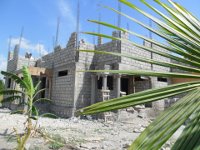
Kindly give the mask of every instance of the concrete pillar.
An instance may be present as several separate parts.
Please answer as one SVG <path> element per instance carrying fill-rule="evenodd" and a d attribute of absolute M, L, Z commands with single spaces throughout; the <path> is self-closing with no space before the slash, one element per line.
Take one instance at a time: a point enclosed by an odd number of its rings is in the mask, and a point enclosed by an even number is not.
<path fill-rule="evenodd" d="M 48 89 L 49 89 L 49 80 L 47 76 L 46 75 L 46 79 L 45 84 L 46 82 L 45 87 L 45 98 L 48 97 L 49 99 L 49 93 L 48 94 L 47 96 L 47 92 L 49 92 Z"/>
<path fill-rule="evenodd" d="M 96 76 L 97 75 L 93 74 L 91 76 L 91 104 L 94 104 L 95 103 L 96 93 Z"/>
<path fill-rule="evenodd" d="M 49 78 L 49 94 L 48 92 L 49 96 L 49 99 L 51 99 L 51 97 L 52 93 L 51 95 L 52 87 L 52 78 L 51 77 L 47 77 Z"/>
<path fill-rule="evenodd" d="M 103 44 L 103 38 L 99 36 L 98 39 L 98 43 L 96 44 L 100 45 Z"/>
<path fill-rule="evenodd" d="M 107 90 L 107 75 L 105 73 L 103 76 L 103 87 L 102 88 L 103 90 Z"/>
<path fill-rule="evenodd" d="M 117 90 L 117 97 L 120 97 L 121 89 L 121 75 L 120 74 L 115 77 L 117 77 L 116 81 L 117 83 L 116 82 Z"/>

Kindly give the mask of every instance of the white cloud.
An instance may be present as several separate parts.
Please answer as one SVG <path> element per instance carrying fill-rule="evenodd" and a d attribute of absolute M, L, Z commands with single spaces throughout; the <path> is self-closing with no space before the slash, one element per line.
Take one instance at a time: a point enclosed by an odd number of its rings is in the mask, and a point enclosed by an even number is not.
<path fill-rule="evenodd" d="M 65 0 L 58 0 L 58 8 L 62 17 L 67 20 L 68 24 L 68 26 L 69 24 L 71 28 L 72 27 L 73 29 L 76 24 L 76 15 L 73 13 L 77 11 L 72 10 L 72 9 L 69 2 Z"/>
<path fill-rule="evenodd" d="M 24 38 L 23 37 L 21 43 L 20 48 L 31 52 L 34 53 L 40 54 L 42 55 L 46 55 L 48 53 L 47 50 L 46 50 L 44 45 L 39 43 L 34 44 L 32 43 L 28 40 Z M 19 44 L 19 38 L 13 38 L 11 42 L 11 46 L 13 47 L 17 44 Z"/>
<path fill-rule="evenodd" d="M 0 56 L 0 71 L 6 71 L 7 65 L 7 60 L 5 56 L 1 55 Z M 3 79 L 3 77 L 0 73 L 0 79 Z"/>

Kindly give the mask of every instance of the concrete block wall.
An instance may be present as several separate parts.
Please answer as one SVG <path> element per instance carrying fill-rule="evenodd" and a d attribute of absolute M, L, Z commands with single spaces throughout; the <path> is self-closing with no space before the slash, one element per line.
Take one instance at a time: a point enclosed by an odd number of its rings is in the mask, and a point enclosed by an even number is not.
<path fill-rule="evenodd" d="M 137 57 L 141 57 L 150 59 L 151 57 L 150 52 L 144 50 L 134 46 L 130 42 L 126 41 L 121 41 L 121 53 L 123 54 L 127 54 L 131 56 Z M 151 69 L 151 65 L 149 63 L 141 62 L 136 60 L 123 57 L 122 56 L 120 64 L 121 63 L 122 64 L 121 67 L 124 66 L 128 66 L 129 69 L 134 69 L 145 70 L 149 70 Z M 129 40 L 129 38 L 128 33 L 120 32 L 121 38 Z M 123 68 L 119 68 L 122 69 L 123 71 Z"/>
<path fill-rule="evenodd" d="M 13 54 L 13 59 L 9 60 L 8 65 L 8 70 L 14 71 L 29 63 L 29 65 L 34 66 L 48 68 L 53 70 L 52 86 L 51 99 L 53 100 L 53 104 L 51 106 L 51 110 L 56 114 L 62 117 L 69 117 L 73 116 L 73 112 L 77 109 L 90 105 L 91 101 L 91 73 L 79 72 L 81 70 L 106 69 L 105 68 L 106 65 L 110 66 L 110 69 L 123 70 L 135 70 L 151 70 L 151 64 L 116 56 L 110 55 L 102 55 L 91 53 L 78 52 L 76 45 L 77 41 L 76 33 L 72 33 L 72 34 L 65 48 L 58 46 L 54 50 L 54 52 L 46 55 L 37 61 L 18 58 L 17 48 Z M 83 39 L 79 43 L 78 48 L 81 49 L 99 50 L 112 52 L 125 53 L 137 57 L 151 58 L 151 53 L 139 48 L 138 48 L 127 42 L 113 40 L 104 44 L 96 45 L 86 43 Z M 150 87 L 150 82 L 142 82 L 138 81 L 135 83 L 136 89 L 136 93 L 140 91 L 145 90 Z M 117 79 L 113 74 L 113 90 L 110 91 L 110 98 L 115 98 L 117 95 Z M 167 83 L 157 81 L 157 78 L 152 78 L 151 83 L 153 87 L 162 87 L 167 85 Z M 117 31 L 113 31 L 113 36 L 128 39 L 129 35 L 125 33 Z M 169 68 L 165 67 L 159 67 L 153 64 L 153 71 L 169 71 Z M 157 60 L 167 61 L 168 63 L 169 60 L 159 55 L 153 54 L 153 58 Z M 96 92 L 97 101 L 102 101 L 102 95 L 101 90 L 97 89 Z M 68 70 L 68 74 L 65 76 L 58 76 L 59 71 Z M 158 104 L 156 102 L 154 107 L 159 107 L 159 109 L 164 107 L 162 102 Z M 164 50 L 152 44 L 152 47 L 159 50 L 164 51 Z M 147 45 L 150 43 L 146 42 L 145 44 Z M 97 83 L 97 77 L 96 80 Z"/>
<path fill-rule="evenodd" d="M 72 112 L 74 101 L 74 92 L 75 74 L 75 63 L 70 63 L 72 64 L 66 64 L 59 67 L 54 68 L 52 87 L 52 95 L 51 99 L 53 100 L 53 103 L 51 107 L 51 110 L 56 114 L 63 117 L 68 117 L 72 116 Z M 58 71 L 68 70 L 68 75 L 66 76 L 58 77 Z"/>
<path fill-rule="evenodd" d="M 24 66 L 28 66 L 32 67 L 36 66 L 36 60 L 34 59 L 30 59 L 23 57 L 19 57 L 17 64 L 17 66 L 16 70 L 18 70 L 22 68 Z"/>
<path fill-rule="evenodd" d="M 75 59 L 76 55 L 76 34 L 74 33 L 73 32 L 66 47 L 62 49 L 62 48 L 58 46 L 58 47 L 55 48 L 54 53 L 49 59 L 53 59 L 53 69 L 52 96 L 53 104 L 51 108 L 52 111 L 60 116 L 65 117 L 71 117 L 73 112 L 74 102 L 75 87 L 76 71 L 76 63 Z M 67 72 L 69 73 L 65 76 L 59 77 L 58 75 L 59 71 L 63 71 L 65 70 L 69 71 Z"/>
<path fill-rule="evenodd" d="M 158 78 L 156 77 L 151 77 L 152 87 L 153 88 L 159 88 L 166 87 L 168 84 L 168 82 L 162 82 L 158 81 Z M 154 109 L 157 110 L 164 110 L 165 108 L 165 101 L 169 99 L 163 99 L 152 103 Z"/>
<path fill-rule="evenodd" d="M 94 53 L 84 52 L 78 52 L 79 58 L 77 64 L 76 62 L 75 79 L 75 88 L 74 101 L 75 109 L 77 109 L 90 105 L 91 101 L 91 73 L 80 72 L 80 71 L 89 70 L 94 70 L 93 61 L 94 63 Z M 84 50 L 93 50 L 95 49 L 95 45 L 87 43 L 82 40 L 81 41 L 79 44 L 79 49 Z"/>
<path fill-rule="evenodd" d="M 149 80 L 146 80 L 142 81 L 135 81 L 134 85 L 135 83 L 135 92 L 140 92 L 151 88 L 151 84 L 150 86 L 151 82 Z"/>
<path fill-rule="evenodd" d="M 170 68 L 169 67 L 165 67 L 156 65 L 153 65 L 153 70 L 156 71 L 165 72 L 169 72 L 170 70 Z M 153 54 L 153 59 L 156 60 L 164 62 L 166 62 L 170 63 L 170 59 L 159 55 L 157 54 Z M 168 51 L 164 49 L 159 47 L 159 46 L 152 44 L 152 48 L 161 51 L 159 52 L 163 52 L 170 53 Z"/>
<path fill-rule="evenodd" d="M 52 69 L 54 64 L 54 53 L 50 53 L 44 56 L 38 60 L 37 61 L 36 66 L 37 64 L 37 67 L 45 68 Z"/>
<path fill-rule="evenodd" d="M 109 91 L 111 92 L 109 93 L 110 95 L 110 99 L 116 98 L 117 96 L 117 85 L 116 87 L 117 83 L 116 85 L 117 80 L 115 76 L 111 75 L 109 75 L 113 77 L 113 89 Z M 96 95 L 97 94 L 96 98 L 97 96 L 96 101 L 97 102 L 101 102 L 102 100 L 102 89 L 97 89 L 96 93 L 97 91 Z M 98 81 L 98 78 L 97 79 Z"/>
<path fill-rule="evenodd" d="M 168 51 L 154 44 L 152 44 L 146 41 L 144 41 L 144 46 L 150 47 L 155 50 L 157 50 L 161 52 L 164 52 L 169 53 Z M 170 63 L 171 59 L 165 57 L 154 53 L 153 52 L 152 57 L 155 61 L 156 60 L 164 62 L 166 62 Z M 170 71 L 170 68 L 169 67 L 165 67 L 156 65 L 153 64 L 153 71 L 168 72 Z M 150 51 L 149 54 L 151 54 Z M 150 56 L 149 58 L 151 58 Z"/>
<path fill-rule="evenodd" d="M 109 55 L 99 54 L 95 54 L 95 66 L 96 64 L 98 68 L 98 64 L 112 64 L 117 63 L 119 62 L 121 58 L 117 56 Z M 107 43 L 101 44 L 103 45 L 98 45 L 96 48 L 96 50 L 98 50 L 110 52 L 116 52 L 120 53 L 120 49 L 121 45 L 120 41 L 116 41 L 114 40 L 112 41 Z"/>

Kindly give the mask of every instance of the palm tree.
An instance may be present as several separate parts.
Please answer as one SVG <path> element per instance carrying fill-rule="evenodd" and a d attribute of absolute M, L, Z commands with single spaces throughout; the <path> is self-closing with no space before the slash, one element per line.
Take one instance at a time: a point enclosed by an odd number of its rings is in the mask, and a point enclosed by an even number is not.
<path fill-rule="evenodd" d="M 183 150 L 200 149 L 200 70 L 200 21 L 188 11 L 184 8 L 171 0 L 168 0 L 168 3 L 161 2 L 160 0 L 153 0 L 169 13 L 169 16 L 163 13 L 148 3 L 144 0 L 141 0 L 141 2 L 160 16 L 162 20 L 142 10 L 127 0 L 118 0 L 123 4 L 139 12 L 153 21 L 159 27 L 159 31 L 122 12 L 120 12 L 112 8 L 106 6 L 106 8 L 119 14 L 129 19 L 147 29 L 157 35 L 166 40 L 170 45 L 146 37 L 124 28 L 121 28 L 108 23 L 94 20 L 88 20 L 91 22 L 103 25 L 107 27 L 125 32 L 140 38 L 153 44 L 165 49 L 167 52 L 160 51 L 153 48 L 143 46 L 129 40 L 91 32 L 84 32 L 87 34 L 99 36 L 106 38 L 123 41 L 126 41 L 137 47 L 142 48 L 147 51 L 166 57 L 172 60 L 172 62 L 164 62 L 142 57 L 136 57 L 125 54 L 108 52 L 97 50 L 99 51 L 89 50 L 80 50 L 83 52 L 91 52 L 99 54 L 106 54 L 119 56 L 157 65 L 179 70 L 178 72 L 158 72 L 139 70 L 92 70 L 88 72 L 106 72 L 124 74 L 162 77 L 177 78 L 191 78 L 190 82 L 180 83 L 167 86 L 162 88 L 152 89 L 118 98 L 113 99 L 88 106 L 77 111 L 77 115 L 85 115 L 98 113 L 120 109 L 155 101 L 182 93 L 186 93 L 186 95 L 173 105 L 158 116 L 139 136 L 131 145 L 129 149 L 132 150 L 138 149 L 139 150 L 156 150 L 161 148 L 162 146 L 189 117 L 191 117 L 190 123 L 188 123 L 180 136 L 171 149 L 175 150 L 179 149 Z M 180 63 L 174 63 L 175 61 Z"/>
<path fill-rule="evenodd" d="M 24 78 L 21 78 L 16 75 L 15 74 L 3 71 L 1 73 L 5 76 L 11 79 L 20 86 L 21 89 L 20 90 L 12 89 L 6 89 L 0 90 L 0 95 L 4 95 L 4 99 L 1 102 L 3 103 L 8 102 L 10 103 L 16 100 L 25 99 L 23 103 L 23 104 L 26 109 L 27 110 L 17 110 L 11 113 L 22 113 L 26 115 L 27 115 L 26 128 L 25 132 L 22 136 L 17 134 L 17 130 L 15 128 L 15 131 L 17 135 L 17 139 L 18 145 L 17 150 L 23 150 L 25 149 L 25 145 L 30 136 L 32 131 L 35 130 L 35 126 L 34 128 L 32 124 L 32 119 L 37 120 L 39 115 L 39 113 L 35 105 L 37 102 L 42 101 L 50 101 L 50 100 L 45 98 L 37 99 L 36 98 L 38 94 L 45 90 L 45 89 L 38 90 L 39 88 L 40 82 L 37 83 L 34 87 L 32 79 L 27 67 L 23 67 L 22 71 L 23 77 Z M 55 118 L 56 116 L 52 114 L 48 113 L 46 113 L 41 115 L 41 116 L 46 117 L 51 117 Z"/>

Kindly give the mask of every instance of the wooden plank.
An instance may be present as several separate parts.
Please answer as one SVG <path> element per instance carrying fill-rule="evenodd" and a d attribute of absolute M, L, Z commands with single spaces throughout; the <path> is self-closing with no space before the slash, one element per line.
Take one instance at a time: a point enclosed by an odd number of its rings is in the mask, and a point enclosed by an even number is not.
<path fill-rule="evenodd" d="M 45 76 L 52 77 L 53 73 L 54 72 L 50 69 L 44 68 L 34 67 L 30 67 L 28 68 L 31 75 L 38 76 L 44 75 Z"/>
<path fill-rule="evenodd" d="M 200 79 L 186 78 L 171 78 L 171 83 L 174 84 L 181 83 L 194 81 L 198 81 Z"/>
<path fill-rule="evenodd" d="M 53 75 L 53 70 L 51 69 L 36 67 L 28 67 L 30 74 L 34 76 L 41 76 L 52 77 Z M 15 73 L 19 75 L 19 77 L 22 73 L 22 69 L 18 70 L 15 72 Z"/>

